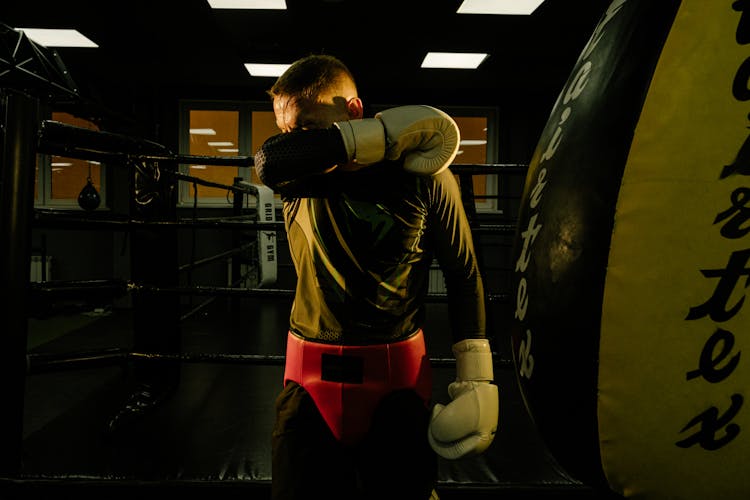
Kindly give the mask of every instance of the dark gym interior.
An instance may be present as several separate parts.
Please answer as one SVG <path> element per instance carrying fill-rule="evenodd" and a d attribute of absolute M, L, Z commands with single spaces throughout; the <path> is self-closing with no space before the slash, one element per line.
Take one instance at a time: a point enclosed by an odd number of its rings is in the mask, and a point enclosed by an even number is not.
<path fill-rule="evenodd" d="M 439 498 L 570 499 L 604 498 L 606 494 L 570 475 L 550 454 L 527 412 L 517 384 L 506 326 L 513 320 L 508 276 L 515 233 L 515 206 L 524 185 L 526 168 L 551 110 L 580 53 L 610 1 L 547 0 L 530 16 L 456 16 L 459 1 L 288 0 L 286 12 L 213 12 L 205 1 L 108 3 L 78 0 L 71 2 L 7 2 L 0 10 L 0 94 L 3 100 L 3 237 L 8 237 L 4 291 L 29 290 L 28 296 L 7 296 L 2 361 L 3 415 L 0 424 L 0 497 L 156 498 L 166 494 L 201 493 L 216 498 L 267 498 L 270 486 L 270 437 L 274 398 L 280 383 L 294 276 L 282 228 L 277 230 L 277 276 L 274 283 L 259 290 L 227 289 L 227 258 L 201 268 L 195 263 L 226 251 L 259 233 L 263 226 L 232 224 L 237 214 L 257 220 L 256 210 L 228 205 L 210 208 L 176 204 L 174 192 L 164 193 L 155 213 L 140 213 L 133 204 L 133 170 L 114 165 L 129 155 L 169 156 L 179 152 L 180 102 L 243 102 L 270 111 L 267 93 L 274 79 L 250 77 L 241 65 L 250 58 L 290 61 L 310 53 L 330 53 L 343 59 L 355 74 L 367 111 L 408 103 L 486 112 L 496 118 L 492 166 L 458 165 L 454 172 L 470 186 L 472 175 L 492 174 L 498 176 L 496 199 L 505 208 L 489 214 L 471 209 L 488 296 L 488 322 L 501 398 L 498 436 L 483 456 L 440 463 Z M 35 205 L 32 192 L 12 193 L 12 186 L 31 187 L 36 154 L 81 155 L 113 163 L 106 171 L 106 206 L 94 211 Z M 122 435 L 109 436 L 104 426 L 137 385 L 134 365 L 142 366 L 165 385 L 164 401 Z M 428 350 L 436 371 L 435 393 L 441 395 L 454 375 L 445 306 L 437 293 L 428 306 Z M 99 42 L 99 49 L 37 48 L 19 59 L 16 27 L 75 27 Z M 423 70 L 418 59 L 428 50 L 488 51 L 491 55 L 478 70 Z M 54 110 L 89 119 L 112 136 L 92 138 L 41 126 Z M 53 279 L 28 283 L 29 259 L 41 253 L 53 256 Z M 161 228 L 164 220 L 180 222 Z"/>

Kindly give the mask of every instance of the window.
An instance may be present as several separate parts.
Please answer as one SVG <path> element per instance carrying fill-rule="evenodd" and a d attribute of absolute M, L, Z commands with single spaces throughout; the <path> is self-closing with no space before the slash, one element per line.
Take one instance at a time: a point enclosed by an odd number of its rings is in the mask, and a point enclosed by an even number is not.
<path fill-rule="evenodd" d="M 252 156 L 266 139 L 279 132 L 270 103 L 247 103 L 208 101 L 183 101 L 180 108 L 180 153 L 186 155 L 215 157 L 220 156 Z M 494 108 L 447 107 L 442 109 L 455 118 L 461 133 L 461 145 L 454 164 L 484 164 L 497 162 L 497 116 Z M 193 164 L 181 166 L 181 172 L 199 178 L 224 185 L 232 185 L 236 176 L 254 183 L 260 182 L 254 169 L 246 167 Z M 227 207 L 233 202 L 228 190 L 220 188 L 202 186 L 184 182 L 180 184 L 180 206 L 190 206 L 197 205 L 203 207 Z M 476 174 L 472 176 L 477 212 L 497 212 L 498 174 Z M 380 105 L 373 113 L 386 108 Z"/>
<path fill-rule="evenodd" d="M 37 156 L 35 179 L 35 207 L 83 209 L 78 205 L 78 197 L 82 190 L 87 187 L 90 180 L 93 187 L 98 192 L 100 199 L 99 209 L 106 208 L 104 168 L 99 162 L 53 155 L 41 154 Z M 62 123 L 81 128 L 92 130 L 99 130 L 98 126 L 89 121 L 65 112 L 52 112 L 50 119 Z"/>
<path fill-rule="evenodd" d="M 270 104 L 256 104 L 186 101 L 180 105 L 180 153 L 184 155 L 212 157 L 252 156 L 267 138 L 274 134 L 279 133 Z M 232 185 L 236 176 L 254 183 L 260 183 L 253 167 L 213 165 L 206 164 L 181 165 L 180 169 L 182 173 L 221 185 Z M 183 181 L 180 185 L 179 206 L 192 206 L 195 202 L 202 207 L 225 207 L 233 203 L 229 190 L 218 187 L 198 185 Z"/>
<path fill-rule="evenodd" d="M 472 164 L 477 165 L 495 163 L 497 159 L 497 129 L 495 115 L 492 109 L 486 108 L 462 109 L 452 109 L 443 109 L 452 116 L 458 125 L 461 136 L 460 148 L 453 164 Z M 499 179 L 497 174 L 472 174 L 473 191 L 475 198 L 475 205 L 477 212 L 496 212 L 498 208 Z"/>

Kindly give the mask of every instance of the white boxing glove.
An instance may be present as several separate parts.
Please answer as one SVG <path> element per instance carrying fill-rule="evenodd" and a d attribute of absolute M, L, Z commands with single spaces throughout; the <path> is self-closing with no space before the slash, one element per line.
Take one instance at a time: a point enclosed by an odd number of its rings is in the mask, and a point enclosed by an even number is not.
<path fill-rule="evenodd" d="M 436 404 L 433 409 L 428 431 L 428 439 L 434 451 L 443 458 L 456 459 L 481 453 L 487 449 L 494 439 L 499 417 L 499 397 L 498 388 L 493 382 L 493 364 L 491 351 L 488 339 L 466 339 L 454 344 L 452 349 L 456 359 L 457 376 L 455 382 L 449 384 L 448 391 L 452 401 L 447 405 Z"/>
<path fill-rule="evenodd" d="M 367 118 L 333 123 L 340 131 L 344 141 L 349 160 L 364 166 L 379 162 L 384 159 L 397 160 L 405 153 L 404 170 L 420 175 L 434 175 L 439 173 L 450 165 L 458 152 L 460 137 L 458 126 L 449 115 L 438 109 L 424 105 L 407 105 L 388 109 L 376 114 L 374 118 Z"/>

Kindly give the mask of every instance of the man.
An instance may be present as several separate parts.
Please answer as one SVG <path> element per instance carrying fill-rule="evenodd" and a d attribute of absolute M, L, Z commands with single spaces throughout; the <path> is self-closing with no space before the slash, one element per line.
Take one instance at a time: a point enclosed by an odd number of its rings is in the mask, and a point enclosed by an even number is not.
<path fill-rule="evenodd" d="M 498 391 L 493 383 L 492 353 L 485 332 L 484 290 L 470 230 L 456 180 L 447 168 L 457 153 L 459 130 L 449 115 L 429 106 L 403 106 L 366 119 L 354 79 L 344 63 L 329 55 L 312 55 L 296 61 L 269 89 L 278 126 L 283 133 L 269 139 L 254 156 L 260 180 L 280 194 L 291 255 L 297 274 L 296 293 L 290 316 L 283 387 L 276 401 L 276 419 L 272 439 L 272 496 L 275 500 L 320 497 L 328 499 L 387 498 L 430 499 L 437 479 L 437 454 L 450 459 L 484 451 L 493 440 L 498 418 Z M 452 402 L 446 406 L 435 404 L 430 415 L 432 380 L 422 329 L 430 266 L 436 257 L 445 275 L 458 379 L 448 387 Z"/>

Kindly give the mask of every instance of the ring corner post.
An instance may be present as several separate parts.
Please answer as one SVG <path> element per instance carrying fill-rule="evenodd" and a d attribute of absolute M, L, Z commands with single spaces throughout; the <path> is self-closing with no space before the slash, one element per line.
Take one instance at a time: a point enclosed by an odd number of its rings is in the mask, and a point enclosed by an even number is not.
<path fill-rule="evenodd" d="M 18 92 L 0 88 L 0 117 L 2 128 L 0 152 L 0 239 L 4 242 L 0 247 L 0 283 L 3 289 L 0 304 L 0 317 L 4 318 L 0 352 L 0 390 L 3 395 L 3 409 L 0 413 L 0 475 L 14 475 L 20 472 L 22 464 L 23 438 L 23 419 L 25 394 L 28 323 L 28 294 L 30 271 L 31 228 L 33 219 L 36 143 L 40 114 L 40 104 L 38 100 Z"/>

